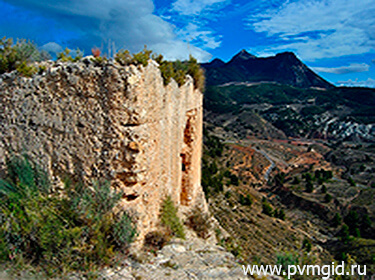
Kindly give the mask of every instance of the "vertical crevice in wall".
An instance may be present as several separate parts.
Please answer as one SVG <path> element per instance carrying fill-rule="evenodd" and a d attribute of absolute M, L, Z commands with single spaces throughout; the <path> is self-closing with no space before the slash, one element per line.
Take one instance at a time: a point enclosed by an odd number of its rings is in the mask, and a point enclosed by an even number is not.
<path fill-rule="evenodd" d="M 192 182 L 192 157 L 193 151 L 194 133 L 193 120 L 193 116 L 188 116 L 188 117 L 184 131 L 184 141 L 182 151 L 180 155 L 181 157 L 181 165 L 182 175 L 181 190 L 180 199 L 181 205 L 188 206 L 191 199 L 191 195 L 190 193 L 193 187 Z"/>

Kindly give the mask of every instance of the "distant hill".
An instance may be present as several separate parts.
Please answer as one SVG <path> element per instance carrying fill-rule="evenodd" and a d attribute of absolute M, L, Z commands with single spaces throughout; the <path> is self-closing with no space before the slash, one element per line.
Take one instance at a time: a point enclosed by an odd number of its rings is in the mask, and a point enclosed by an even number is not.
<path fill-rule="evenodd" d="M 215 59 L 209 63 L 205 63 L 201 65 L 206 71 L 207 85 L 216 85 L 246 83 L 271 82 L 303 88 L 316 88 L 329 89 L 335 87 L 315 73 L 297 58 L 294 53 L 290 52 L 281 53 L 271 57 L 263 58 L 259 58 L 243 50 L 232 58 L 229 62 L 225 63 L 219 59 Z"/>

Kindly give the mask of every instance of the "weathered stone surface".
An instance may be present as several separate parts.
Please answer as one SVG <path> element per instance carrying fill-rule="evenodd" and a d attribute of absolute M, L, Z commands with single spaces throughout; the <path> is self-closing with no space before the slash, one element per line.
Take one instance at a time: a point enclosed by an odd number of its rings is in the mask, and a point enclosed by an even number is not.
<path fill-rule="evenodd" d="M 188 235 L 187 241 L 175 240 L 161 250 L 157 252 L 156 256 L 150 255 L 148 259 L 144 261 L 129 259 L 124 260 L 121 266 L 109 271 L 103 271 L 100 274 L 103 279 L 113 280 L 132 279 L 158 280 L 177 279 L 181 280 L 196 279 L 202 280 L 217 279 L 227 280 L 234 279 L 255 279 L 249 275 L 245 276 L 242 268 L 236 261 L 233 255 L 227 252 L 222 248 L 204 240 L 192 237 Z"/>
<path fill-rule="evenodd" d="M 61 180 L 66 176 L 89 184 L 94 180 L 103 179 L 111 181 L 113 187 L 123 190 L 125 194 L 122 204 L 136 218 L 140 241 L 147 232 L 157 227 L 160 205 L 166 195 L 170 195 L 184 213 L 197 203 L 206 208 L 204 197 L 200 184 L 200 163 L 202 140 L 202 93 L 194 89 L 192 78 L 188 77 L 186 84 L 180 87 L 173 81 L 165 87 L 157 63 L 151 60 L 147 67 L 133 66 L 123 67 L 110 60 L 99 67 L 88 58 L 84 58 L 79 62 L 45 62 L 46 71 L 31 78 L 23 78 L 15 73 L 5 74 L 0 77 L 0 172 L 4 170 L 6 158 L 12 153 L 17 154 L 26 153 L 48 171 L 52 178 L 61 184 Z"/>

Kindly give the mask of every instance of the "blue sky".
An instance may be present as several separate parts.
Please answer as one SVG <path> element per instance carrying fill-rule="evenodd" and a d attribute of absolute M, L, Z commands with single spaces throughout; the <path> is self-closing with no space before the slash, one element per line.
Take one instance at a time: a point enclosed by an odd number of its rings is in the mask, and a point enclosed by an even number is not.
<path fill-rule="evenodd" d="M 110 46 L 116 49 L 125 48 L 134 52 L 142 49 L 144 45 L 170 59 L 184 59 L 191 53 L 201 61 L 208 61 L 216 57 L 226 61 L 243 48 L 256 56 L 268 56 L 285 51 L 294 51 L 299 58 L 320 75 L 337 85 L 354 85 L 375 87 L 375 0 L 255 0 L 251 1 L 233 0 L 81 0 L 0 0 L 0 36 L 31 39 L 46 50 L 55 52 L 60 51 L 62 46 L 72 48 L 80 47 L 89 55 L 92 47 L 96 46 L 107 52 Z"/>

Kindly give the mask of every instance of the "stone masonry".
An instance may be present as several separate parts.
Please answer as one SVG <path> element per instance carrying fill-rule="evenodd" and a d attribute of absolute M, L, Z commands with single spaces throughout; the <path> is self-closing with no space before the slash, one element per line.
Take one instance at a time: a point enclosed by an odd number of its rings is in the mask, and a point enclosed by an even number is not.
<path fill-rule="evenodd" d="M 91 57 L 86 57 L 77 62 L 45 62 L 40 72 L 31 78 L 25 78 L 14 72 L 0 75 L 0 172 L 4 173 L 6 158 L 13 154 L 26 154 L 48 171 L 56 186 L 61 185 L 64 178 L 69 177 L 76 181 L 82 181 L 89 185 L 96 180 L 108 180 L 114 188 L 121 189 L 124 193 L 122 204 L 133 216 L 137 224 L 140 241 L 148 231 L 157 228 L 161 203 L 167 195 L 171 196 L 183 214 L 196 205 L 207 208 L 200 182 L 201 175 L 200 166 L 202 143 L 202 93 L 194 87 L 193 79 L 188 76 L 185 84 L 180 87 L 173 81 L 165 87 L 157 63 L 151 60 L 147 67 L 131 65 L 124 67 L 112 61 L 96 65 Z"/>

